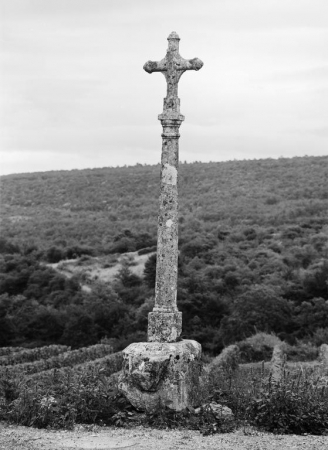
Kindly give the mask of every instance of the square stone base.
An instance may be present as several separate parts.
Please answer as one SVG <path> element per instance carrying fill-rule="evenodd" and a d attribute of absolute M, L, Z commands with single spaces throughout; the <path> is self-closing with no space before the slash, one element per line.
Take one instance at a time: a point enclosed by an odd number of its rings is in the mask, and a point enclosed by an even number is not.
<path fill-rule="evenodd" d="M 158 342 L 160 343 L 167 342 L 171 343 L 176 342 L 180 335 L 182 330 L 182 313 L 178 311 L 172 312 L 153 311 L 148 314 L 148 342 Z"/>
<path fill-rule="evenodd" d="M 174 343 L 143 342 L 130 344 L 123 352 L 123 370 L 119 380 L 119 389 L 137 409 L 152 412 L 161 407 L 168 407 L 177 411 L 183 410 L 189 406 L 196 407 L 202 402 L 202 379 L 203 369 L 201 359 L 201 345 L 197 342 L 190 339 Z"/>

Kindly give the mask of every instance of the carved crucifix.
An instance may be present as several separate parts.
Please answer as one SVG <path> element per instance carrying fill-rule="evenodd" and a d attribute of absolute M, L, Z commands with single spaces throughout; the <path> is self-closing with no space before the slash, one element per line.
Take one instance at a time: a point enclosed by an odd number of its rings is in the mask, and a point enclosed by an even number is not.
<path fill-rule="evenodd" d="M 164 101 L 163 113 L 158 116 L 163 128 L 162 140 L 161 175 L 161 188 L 159 204 L 157 252 L 156 285 L 155 290 L 155 306 L 149 315 L 148 326 L 148 342 L 176 342 L 182 331 L 182 313 L 177 310 L 177 281 L 178 259 L 178 165 L 179 161 L 178 150 L 179 128 L 184 118 L 180 113 L 180 101 L 178 97 L 178 83 L 183 73 L 187 70 L 198 70 L 203 66 L 203 62 L 197 58 L 187 60 L 182 58 L 179 53 L 179 36 L 173 31 L 168 38 L 168 49 L 165 58 L 158 62 L 148 61 L 144 66 L 144 70 L 149 73 L 160 72 L 165 76 L 167 83 L 167 95 Z"/>

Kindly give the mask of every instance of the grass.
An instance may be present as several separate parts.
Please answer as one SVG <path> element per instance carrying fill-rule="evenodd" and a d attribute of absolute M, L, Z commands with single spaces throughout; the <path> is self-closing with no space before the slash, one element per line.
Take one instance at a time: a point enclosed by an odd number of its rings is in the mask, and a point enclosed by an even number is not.
<path fill-rule="evenodd" d="M 162 407 L 154 415 L 137 411 L 119 392 L 117 371 L 120 367 L 121 361 L 120 354 L 114 354 L 98 360 L 96 364 L 91 362 L 70 367 L 42 371 L 36 376 L 22 378 L 19 374 L 8 376 L 4 370 L 0 375 L 0 419 L 13 423 L 42 428 L 72 428 L 78 423 L 105 425 L 127 426 L 140 424 L 161 428 L 183 428 L 196 429 L 205 434 L 220 432 L 228 432 L 243 425 L 251 425 L 260 429 L 277 433 L 310 434 L 328 434 L 328 369 L 318 363 L 288 363 L 285 368 L 283 377 L 278 384 L 271 381 L 268 363 L 252 363 L 240 365 L 228 364 L 209 378 L 209 393 L 207 398 L 202 400 L 202 405 L 198 412 L 191 408 L 179 413 Z M 216 417 L 210 406 L 211 401 L 231 408 L 235 418 L 227 420 L 223 417 Z"/>
<path fill-rule="evenodd" d="M 279 383 L 274 383 L 271 379 L 268 364 L 261 363 L 250 365 L 240 366 L 239 370 L 232 372 L 219 373 L 211 389 L 211 396 L 212 400 L 227 406 L 233 410 L 237 423 L 247 423 L 271 432 L 300 434 L 304 433 L 321 434 L 328 432 L 328 369 L 318 364 L 309 365 L 291 364 L 286 366 L 283 377 Z"/>

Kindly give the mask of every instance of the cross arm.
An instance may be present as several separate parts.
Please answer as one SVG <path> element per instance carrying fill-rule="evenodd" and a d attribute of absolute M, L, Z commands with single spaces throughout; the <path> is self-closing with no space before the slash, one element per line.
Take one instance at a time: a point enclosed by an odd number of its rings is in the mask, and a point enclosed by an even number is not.
<path fill-rule="evenodd" d="M 144 64 L 143 68 L 147 73 L 158 72 L 162 72 L 167 71 L 167 64 L 164 57 L 164 59 L 158 62 L 154 61 L 149 61 Z"/>
<path fill-rule="evenodd" d="M 203 63 L 199 58 L 195 58 L 187 60 L 181 57 L 175 59 L 174 64 L 176 71 L 196 70 L 197 71 L 201 69 L 203 65 Z M 147 73 L 160 72 L 167 72 L 167 62 L 165 57 L 164 59 L 158 62 L 153 61 L 149 61 L 144 64 L 143 68 Z"/>
<path fill-rule="evenodd" d="M 182 58 L 178 59 L 180 60 L 175 61 L 175 65 L 177 70 L 185 71 L 188 70 L 195 70 L 197 71 L 201 69 L 203 65 L 203 63 L 199 58 L 195 58 L 187 60 Z"/>

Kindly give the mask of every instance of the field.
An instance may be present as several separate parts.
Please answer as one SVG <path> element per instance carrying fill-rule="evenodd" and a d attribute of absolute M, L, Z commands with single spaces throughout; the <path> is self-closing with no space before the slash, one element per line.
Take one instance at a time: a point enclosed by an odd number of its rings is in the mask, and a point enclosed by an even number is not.
<path fill-rule="evenodd" d="M 214 365 L 214 360 L 206 357 L 205 367 L 209 374 L 208 391 L 197 414 L 192 409 L 179 413 L 162 408 L 154 415 L 135 410 L 118 391 L 117 382 L 122 363 L 122 353 L 113 353 L 110 345 L 104 343 L 76 350 L 71 350 L 64 346 L 51 346 L 19 351 L 14 348 L 2 348 L 0 359 L 0 419 L 12 423 L 40 428 L 67 428 L 72 429 L 78 424 L 129 426 L 146 425 L 158 428 L 180 428 L 198 430 L 205 435 L 221 432 L 231 432 L 237 428 L 249 426 L 272 432 L 303 434 L 301 433 L 324 434 L 328 429 L 328 368 L 318 361 L 306 362 L 293 362 L 286 364 L 283 376 L 279 383 L 274 383 L 271 378 L 269 362 L 263 362 L 236 364 L 224 356 L 219 365 Z M 214 402 L 229 407 L 233 413 L 233 418 L 218 417 L 213 414 L 209 404 Z M 230 353 L 228 347 L 222 355 Z M 239 349 L 245 349 L 245 342 Z M 256 339 L 263 339 L 263 334 Z"/>

